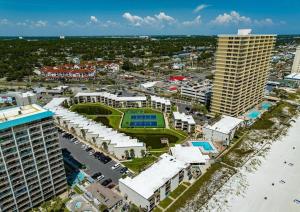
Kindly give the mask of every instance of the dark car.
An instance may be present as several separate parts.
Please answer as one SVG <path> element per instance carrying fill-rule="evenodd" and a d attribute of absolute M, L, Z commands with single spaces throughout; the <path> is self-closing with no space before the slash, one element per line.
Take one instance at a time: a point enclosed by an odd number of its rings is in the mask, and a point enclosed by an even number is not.
<path fill-rule="evenodd" d="M 105 180 L 100 184 L 104 186 L 105 186 L 109 185 L 112 181 L 110 178 Z"/>
<path fill-rule="evenodd" d="M 126 172 L 128 169 L 127 167 L 124 167 L 120 169 L 120 173 L 122 173 L 122 174 Z"/>
<path fill-rule="evenodd" d="M 102 174 L 103 173 L 99 172 L 92 175 L 93 180 L 94 179 L 98 179 L 96 178 L 102 175 Z"/>

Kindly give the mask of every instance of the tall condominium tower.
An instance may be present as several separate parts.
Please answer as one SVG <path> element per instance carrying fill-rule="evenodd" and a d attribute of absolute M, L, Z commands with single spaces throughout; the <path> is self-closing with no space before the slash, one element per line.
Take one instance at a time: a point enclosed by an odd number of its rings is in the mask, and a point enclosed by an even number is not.
<path fill-rule="evenodd" d="M 27 211 L 52 197 L 65 191 L 66 189 L 66 177 L 58 137 L 58 133 L 53 121 L 53 113 L 34 104 L 21 107 L 16 107 L 0 110 L 0 211 Z"/>
<path fill-rule="evenodd" d="M 264 91 L 268 75 L 268 72 L 270 65 L 271 54 L 275 43 L 276 35 L 252 35 L 249 29 L 239 30 L 238 35 L 218 35 L 218 45 L 216 53 L 216 68 L 213 85 L 212 103 L 211 112 L 215 114 L 225 114 L 231 116 L 237 116 L 259 103 L 263 99 Z"/>
<path fill-rule="evenodd" d="M 296 49 L 296 51 L 293 63 L 292 69 L 292 73 L 300 73 L 300 47 L 299 45 Z"/>

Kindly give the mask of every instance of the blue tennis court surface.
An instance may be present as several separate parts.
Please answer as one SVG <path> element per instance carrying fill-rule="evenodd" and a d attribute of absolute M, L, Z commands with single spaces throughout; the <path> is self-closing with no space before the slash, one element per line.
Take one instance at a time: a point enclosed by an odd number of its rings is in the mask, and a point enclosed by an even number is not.
<path fill-rule="evenodd" d="M 147 127 L 152 126 L 150 127 L 155 127 L 157 126 L 157 122 L 146 122 L 140 121 L 142 122 L 130 122 L 130 126 L 133 127 Z"/>
<path fill-rule="evenodd" d="M 131 119 L 133 120 L 148 119 L 153 119 L 151 120 L 156 119 L 156 115 L 131 115 Z"/>

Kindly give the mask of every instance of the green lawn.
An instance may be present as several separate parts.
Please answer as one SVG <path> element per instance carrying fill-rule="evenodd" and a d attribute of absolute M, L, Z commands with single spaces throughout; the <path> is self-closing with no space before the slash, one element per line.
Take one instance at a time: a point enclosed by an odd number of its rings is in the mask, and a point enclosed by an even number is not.
<path fill-rule="evenodd" d="M 154 111 L 151 109 L 145 108 L 147 109 L 128 109 L 123 112 L 126 114 L 124 114 L 121 126 L 123 127 L 121 128 L 164 128 L 165 126 L 164 118 L 162 113 Z M 140 122 L 148 122 L 146 123 L 156 122 L 156 125 L 142 126 L 136 126 L 132 127 L 131 124 L 132 123 L 137 123 Z M 142 119 L 140 119 L 141 114 L 142 115 L 151 116 L 155 116 L 154 120 L 150 117 Z M 134 119 L 135 116 L 138 116 L 139 119 Z"/>
<path fill-rule="evenodd" d="M 170 196 L 175 199 L 187 189 L 184 185 L 179 185 L 175 190 L 170 193 Z"/>
<path fill-rule="evenodd" d="M 163 207 L 161 208 L 166 208 L 171 204 L 173 200 L 168 197 L 166 198 L 159 203 L 159 206 Z"/>
<path fill-rule="evenodd" d="M 130 161 L 122 162 L 123 166 L 124 165 L 133 171 L 137 173 L 144 169 L 145 167 L 154 162 L 157 160 L 155 157 L 151 156 L 146 156 L 148 157 L 140 158 L 135 158 Z"/>
<path fill-rule="evenodd" d="M 71 111 L 72 111 L 76 112 L 80 114 L 91 115 L 122 115 L 122 113 L 116 109 L 113 108 L 100 103 L 78 103 L 80 104 L 76 104 L 71 107 Z"/>
<path fill-rule="evenodd" d="M 153 209 L 153 212 L 162 212 L 162 210 L 156 207 L 156 208 Z"/>
<path fill-rule="evenodd" d="M 83 194 L 84 193 L 78 186 L 74 186 L 73 189 L 77 194 Z"/>

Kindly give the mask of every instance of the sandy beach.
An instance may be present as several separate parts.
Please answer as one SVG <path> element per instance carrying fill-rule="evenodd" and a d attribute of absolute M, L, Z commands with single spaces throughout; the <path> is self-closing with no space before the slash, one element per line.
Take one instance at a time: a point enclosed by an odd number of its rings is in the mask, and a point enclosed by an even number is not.
<path fill-rule="evenodd" d="M 270 150 L 263 156 L 257 156 L 248 162 L 243 167 L 239 169 L 237 174 L 232 177 L 210 200 L 203 208 L 203 211 L 210 211 L 247 212 L 280 212 L 284 211 L 289 212 L 295 212 L 300 211 L 300 120 L 299 116 L 294 124 L 290 127 L 286 136 L 270 145 Z M 257 165 L 255 170 L 248 169 L 254 161 Z M 295 199 L 299 199 L 299 203 L 295 203 Z"/>

